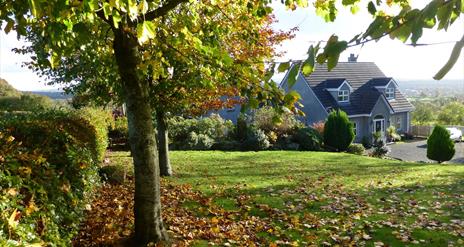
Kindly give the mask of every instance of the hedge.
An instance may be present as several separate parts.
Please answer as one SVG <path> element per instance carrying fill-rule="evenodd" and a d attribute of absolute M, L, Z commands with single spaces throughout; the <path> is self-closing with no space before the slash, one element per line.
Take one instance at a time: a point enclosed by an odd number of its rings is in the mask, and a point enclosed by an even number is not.
<path fill-rule="evenodd" d="M 106 135 L 107 121 L 106 113 L 99 110 L 85 109 L 84 110 L 67 112 L 56 110 L 34 113 L 8 113 L 0 115 L 0 246 L 20 246 L 40 243 L 46 246 L 70 246 L 72 238 L 76 234 L 86 206 L 90 201 L 96 187 L 99 183 L 98 165 L 102 160 L 107 143 L 104 139 Z"/>

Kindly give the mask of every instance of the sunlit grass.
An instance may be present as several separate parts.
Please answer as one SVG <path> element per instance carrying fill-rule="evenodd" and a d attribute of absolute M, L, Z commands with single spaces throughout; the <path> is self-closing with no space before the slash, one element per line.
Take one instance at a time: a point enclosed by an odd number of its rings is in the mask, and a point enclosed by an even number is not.
<path fill-rule="evenodd" d="M 275 227 L 287 238 L 301 245 L 307 244 L 306 240 L 314 235 L 317 243 L 331 242 L 329 236 L 335 234 L 337 225 L 349 224 L 351 231 L 363 231 L 373 239 L 365 239 L 366 246 L 373 246 L 375 242 L 383 242 L 391 246 L 399 246 L 415 244 L 433 246 L 453 245 L 458 247 L 463 240 L 456 232 L 463 231 L 462 226 L 441 227 L 455 220 L 464 218 L 464 185 L 464 165 L 446 164 L 422 164 L 372 158 L 347 154 L 316 152 L 271 151 L 267 152 L 174 151 L 170 153 L 175 176 L 166 179 L 173 183 L 191 184 L 193 188 L 212 198 L 214 203 L 229 211 L 236 211 L 240 209 L 237 197 L 243 195 L 250 196 L 246 203 L 250 214 L 260 217 L 270 217 L 261 205 L 279 210 L 291 216 L 301 217 L 305 214 L 311 214 L 326 222 L 334 219 L 338 222 L 323 225 L 316 230 L 296 231 L 299 229 L 287 229 L 282 225 L 287 222 L 274 222 Z M 110 153 L 112 162 L 122 165 L 131 165 L 131 159 L 126 152 Z M 439 225 L 424 229 L 418 224 L 419 220 Z M 194 210 L 202 205 L 192 202 L 185 206 Z M 269 240 L 277 239 L 275 235 L 268 233 L 261 233 Z M 405 234 L 412 236 L 406 241 L 400 240 Z M 340 229 L 340 236 L 347 233 Z M 351 217 L 358 213 L 360 217 Z"/>

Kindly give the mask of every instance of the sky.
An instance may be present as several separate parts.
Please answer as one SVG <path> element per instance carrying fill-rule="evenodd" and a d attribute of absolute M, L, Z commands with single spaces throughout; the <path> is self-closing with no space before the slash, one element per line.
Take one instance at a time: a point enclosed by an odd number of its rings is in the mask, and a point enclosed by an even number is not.
<path fill-rule="evenodd" d="M 346 61 L 349 54 L 353 53 L 358 56 L 358 61 L 364 61 L 375 62 L 385 74 L 398 80 L 431 80 L 433 76 L 446 62 L 453 47 L 454 43 L 416 47 L 408 46 L 397 40 L 392 40 L 387 37 L 378 42 L 370 42 L 363 46 L 353 47 L 341 54 L 340 61 Z M 280 60 L 297 59 L 303 59 L 309 46 L 320 40 L 326 40 L 333 34 L 337 34 L 341 39 L 349 40 L 355 35 L 365 30 L 373 19 L 363 8 L 354 16 L 348 9 L 341 9 L 334 23 L 327 23 L 320 17 L 316 15 L 312 7 L 298 9 L 294 11 L 288 10 L 281 3 L 273 3 L 274 13 L 279 23 L 274 24 L 274 29 L 288 30 L 298 25 L 299 30 L 294 39 L 285 42 L 277 49 L 286 53 Z M 16 88 L 20 90 L 50 90 L 58 88 L 58 86 L 45 86 L 44 81 L 28 69 L 21 66 L 23 62 L 28 60 L 28 56 L 13 53 L 11 49 L 26 44 L 22 41 L 17 41 L 14 31 L 7 35 L 0 31 L 0 77 L 5 79 Z M 459 40 L 464 32 L 464 18 L 460 17 L 447 31 L 425 30 L 419 43 L 453 42 Z M 457 63 L 444 79 L 455 79 L 464 81 L 464 54 L 461 55 Z M 423 7 L 425 1 L 421 0 L 412 1 L 413 7 Z"/>

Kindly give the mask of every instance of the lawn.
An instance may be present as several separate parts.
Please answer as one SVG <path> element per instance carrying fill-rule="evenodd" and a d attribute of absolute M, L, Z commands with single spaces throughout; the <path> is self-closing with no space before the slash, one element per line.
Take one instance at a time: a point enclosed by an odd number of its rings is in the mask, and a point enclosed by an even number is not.
<path fill-rule="evenodd" d="M 377 159 L 347 154 L 316 152 L 295 152 L 279 151 L 259 152 L 173 151 L 171 155 L 175 176 L 162 180 L 165 220 L 174 239 L 188 245 L 200 246 L 216 244 L 239 245 L 257 245 L 274 246 L 278 245 L 309 246 L 355 245 L 360 246 L 464 246 L 464 165 L 419 164 Z M 127 152 L 109 152 L 110 163 L 126 166 L 132 164 Z"/>

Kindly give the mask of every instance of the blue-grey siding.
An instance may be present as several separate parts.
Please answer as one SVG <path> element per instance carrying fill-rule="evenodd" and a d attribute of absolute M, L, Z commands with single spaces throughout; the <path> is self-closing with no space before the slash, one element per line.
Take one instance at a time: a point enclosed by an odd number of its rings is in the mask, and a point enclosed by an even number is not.
<path fill-rule="evenodd" d="M 286 78 L 280 86 L 287 92 L 293 90 L 297 91 L 300 95 L 301 99 L 300 103 L 304 106 L 301 110 L 305 113 L 305 116 L 301 119 L 306 125 L 310 126 L 314 123 L 321 121 L 325 121 L 328 115 L 326 110 L 325 110 L 320 102 L 314 93 L 305 80 L 303 75 L 300 73 L 297 78 L 297 80 L 294 85 L 289 89 Z"/>

